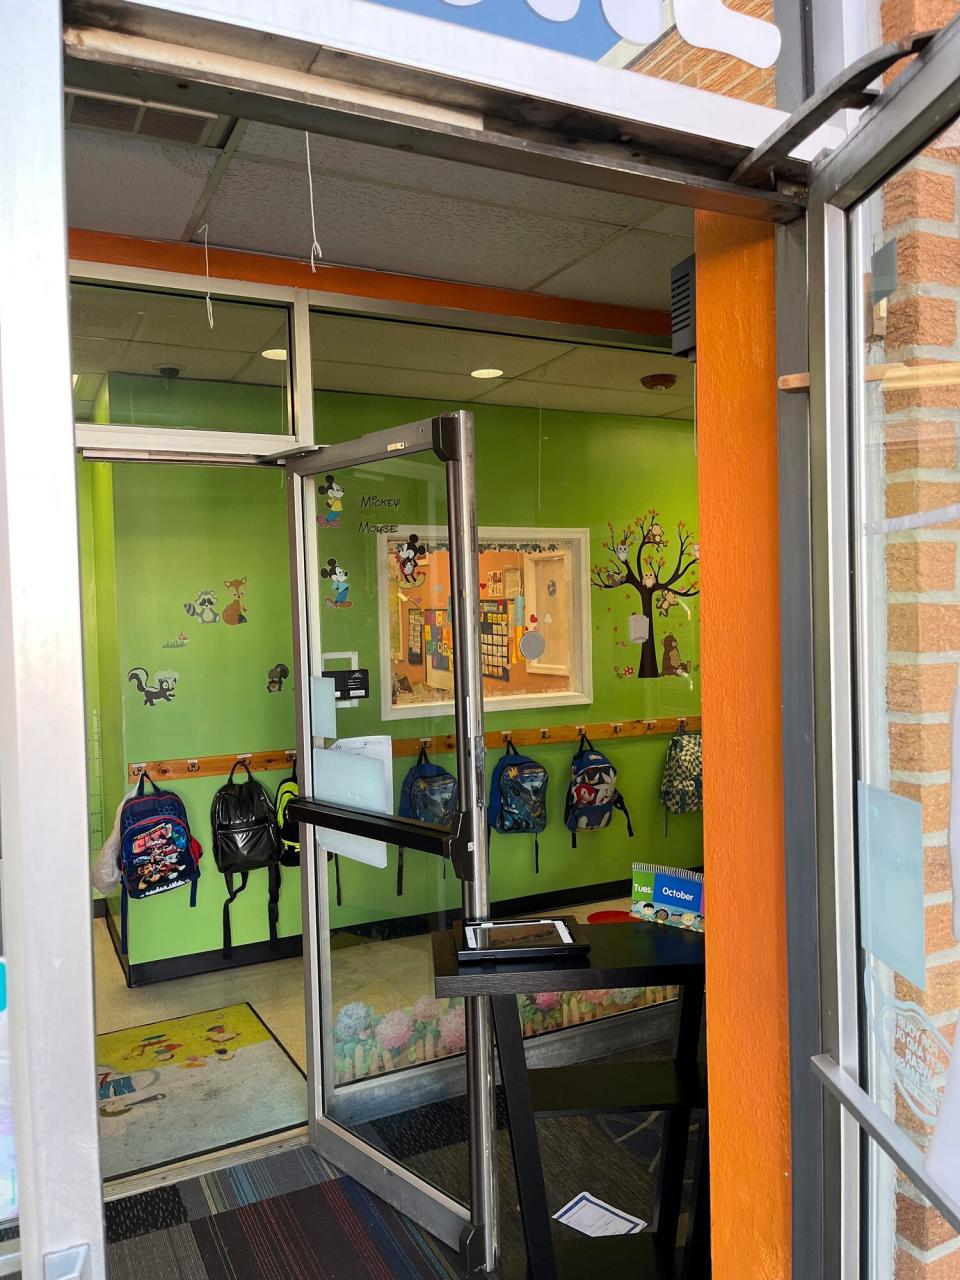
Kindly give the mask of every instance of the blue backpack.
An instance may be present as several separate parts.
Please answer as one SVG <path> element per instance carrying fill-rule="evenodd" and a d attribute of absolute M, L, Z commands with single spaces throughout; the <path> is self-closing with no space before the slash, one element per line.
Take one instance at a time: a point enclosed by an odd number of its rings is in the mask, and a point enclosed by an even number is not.
<path fill-rule="evenodd" d="M 625 802 L 617 789 L 617 770 L 605 754 L 596 750 L 585 734 L 581 733 L 578 750 L 572 760 L 570 785 L 565 803 L 565 824 L 572 834 L 572 845 L 576 849 L 578 833 L 602 829 L 610 825 L 614 808 L 622 811 L 626 819 L 628 837 L 633 837 L 633 831 Z"/>
<path fill-rule="evenodd" d="M 118 862 L 121 880 L 121 953 L 127 955 L 128 898 L 141 899 L 190 884 L 190 907 L 196 906 L 197 883 L 200 875 L 199 860 L 203 852 L 200 844 L 191 834 L 183 801 L 175 793 L 159 789 L 147 774 L 143 772 L 135 794 L 123 803 L 120 818 L 120 843 Z M 153 794 L 146 793 L 145 785 L 149 781 Z"/>
<path fill-rule="evenodd" d="M 425 746 L 421 746 L 416 764 L 407 772 L 402 785 L 398 811 L 400 817 L 411 818 L 440 827 L 451 827 L 458 802 L 458 786 L 456 778 L 441 766 L 430 762 Z M 403 890 L 404 848 L 399 846 L 398 859 L 397 895 L 401 897 Z M 446 878 L 446 862 L 442 871 Z"/>
<path fill-rule="evenodd" d="M 539 874 L 539 833 L 545 829 L 547 818 L 546 802 L 547 798 L 548 774 L 544 767 L 531 758 L 518 752 L 512 741 L 508 741 L 504 755 L 494 768 L 491 778 L 487 818 L 489 830 L 507 834 L 534 834 L 535 873 Z"/>

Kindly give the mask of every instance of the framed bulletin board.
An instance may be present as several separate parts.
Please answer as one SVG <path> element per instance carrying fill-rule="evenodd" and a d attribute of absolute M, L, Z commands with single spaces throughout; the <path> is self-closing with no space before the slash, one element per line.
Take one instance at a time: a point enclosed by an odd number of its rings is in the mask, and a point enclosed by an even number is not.
<path fill-rule="evenodd" d="M 586 704 L 592 701 L 592 663 L 589 579 L 589 531 L 580 529 L 484 527 L 479 530 L 479 553 L 481 661 L 485 704 L 499 709 Z M 378 535 L 377 548 L 381 663 L 391 678 L 381 680 L 381 714 L 385 720 L 442 714 L 452 710 L 453 670 L 452 620 L 450 614 L 449 533 L 444 526 L 416 529 L 422 550 L 415 574 L 403 574 L 401 553 L 410 535 L 404 530 Z M 524 632 L 536 630 L 544 642 L 540 658 L 525 659 L 519 644 Z M 402 607 L 403 625 L 399 650 L 396 635 L 397 606 Z"/>

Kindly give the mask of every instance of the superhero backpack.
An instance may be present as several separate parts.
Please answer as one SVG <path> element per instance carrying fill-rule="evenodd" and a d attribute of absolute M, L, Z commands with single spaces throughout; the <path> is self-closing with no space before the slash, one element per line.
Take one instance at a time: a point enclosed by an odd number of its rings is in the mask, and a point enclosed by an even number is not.
<path fill-rule="evenodd" d="M 628 837 L 634 837 L 628 811 L 622 796 L 617 789 L 617 770 L 605 754 L 596 750 L 585 734 L 581 733 L 578 750 L 572 759 L 571 780 L 565 804 L 565 824 L 572 834 L 572 846 L 577 848 L 577 834 L 609 827 L 615 809 L 622 811 L 626 819 Z"/>
<path fill-rule="evenodd" d="M 546 802 L 547 798 L 548 776 L 545 768 L 533 759 L 518 752 L 512 741 L 508 740 L 504 754 L 492 771 L 487 816 L 488 829 L 503 834 L 534 834 L 535 872 L 539 874 L 539 833 L 545 829 L 547 818 Z"/>
<path fill-rule="evenodd" d="M 281 880 L 280 871 L 281 842 L 273 804 L 262 786 L 253 776 L 245 762 L 236 761 L 226 784 L 215 793 L 211 810 L 214 858 L 218 869 L 224 876 L 228 895 L 223 907 L 223 956 L 230 959 L 232 948 L 230 905 L 247 886 L 250 871 L 266 868 L 268 872 L 268 920 L 271 951 L 278 948 L 278 906 Z M 247 771 L 247 781 L 234 782 L 235 771 L 241 766 Z"/>
<path fill-rule="evenodd" d="M 196 906 L 197 883 L 200 875 L 199 861 L 203 850 L 191 833 L 184 804 L 176 793 L 158 789 L 145 771 L 141 776 L 135 793 L 123 803 L 120 815 L 120 841 L 117 861 L 121 883 L 121 952 L 126 956 L 128 949 L 128 898 L 140 899 L 190 885 L 190 907 Z M 153 792 L 145 791 L 148 781 Z"/>
<path fill-rule="evenodd" d="M 296 777 L 292 775 L 282 781 L 275 796 L 275 816 L 280 838 L 281 852 L 279 861 L 282 866 L 295 867 L 300 866 L 300 849 L 299 824 L 287 815 L 287 809 L 289 802 L 300 794 Z M 342 902 L 339 855 L 328 852 L 328 862 L 332 859 L 335 865 L 336 889 L 336 900 L 338 907 Z"/>
<path fill-rule="evenodd" d="M 430 762 L 425 746 L 421 746 L 416 764 L 408 771 L 402 784 L 398 812 L 399 816 L 447 828 L 451 828 L 458 801 L 458 786 L 456 778 L 441 766 Z M 397 895 L 401 897 L 403 890 L 403 874 L 404 848 L 399 846 L 398 859 Z M 446 865 L 444 861 L 444 878 L 446 874 Z"/>

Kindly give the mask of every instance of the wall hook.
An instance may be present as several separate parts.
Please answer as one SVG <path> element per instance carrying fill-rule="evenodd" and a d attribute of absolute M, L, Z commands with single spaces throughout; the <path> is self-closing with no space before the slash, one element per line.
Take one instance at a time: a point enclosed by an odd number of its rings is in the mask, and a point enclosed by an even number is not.
<path fill-rule="evenodd" d="M 613 736 L 617 736 L 621 734 L 623 729 L 623 725 L 619 722 L 611 723 L 611 732 Z"/>
<path fill-rule="evenodd" d="M 544 741 L 550 738 L 551 730 L 548 728 L 542 728 L 539 730 L 541 741 Z"/>
<path fill-rule="evenodd" d="M 198 759 L 188 759 L 186 762 L 186 768 L 188 773 L 195 773 L 199 772 L 200 767 Z"/>
<path fill-rule="evenodd" d="M 512 743 L 512 730 L 501 731 L 501 737 L 504 744 Z"/>

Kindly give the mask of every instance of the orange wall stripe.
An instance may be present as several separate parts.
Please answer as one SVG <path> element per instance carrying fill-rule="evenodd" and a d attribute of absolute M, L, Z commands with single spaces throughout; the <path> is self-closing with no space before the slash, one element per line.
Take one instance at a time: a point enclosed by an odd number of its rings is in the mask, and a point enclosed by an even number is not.
<path fill-rule="evenodd" d="M 313 274 L 308 263 L 286 258 L 211 247 L 209 251 L 210 275 L 215 278 L 308 289 L 363 298 L 392 301 L 565 324 L 626 331 L 652 337 L 665 337 L 672 332 L 669 313 L 482 286 L 416 277 L 321 263 Z M 68 241 L 70 257 L 75 260 L 198 275 L 204 274 L 203 246 L 178 242 L 157 241 L 71 228 Z"/>
<path fill-rule="evenodd" d="M 696 222 L 699 485 L 702 604 L 701 629 L 708 1052 L 714 1280 L 784 1280 L 791 1272 L 790 1114 L 782 790 L 774 252 L 774 228 L 743 219 L 698 213 Z"/>

